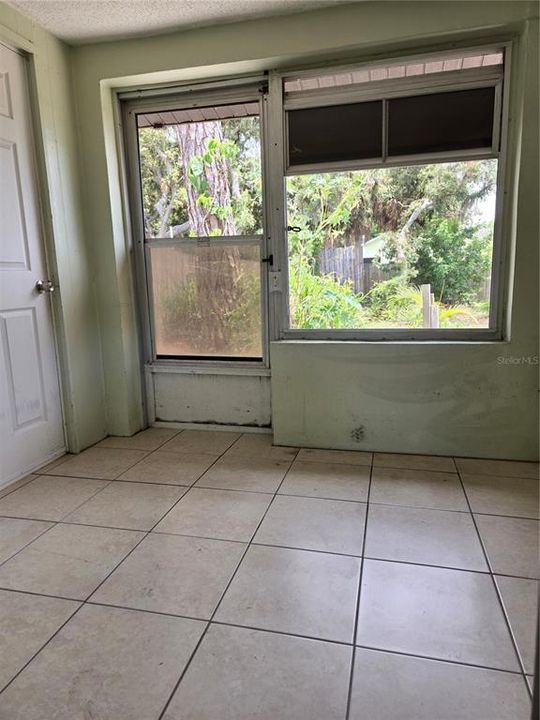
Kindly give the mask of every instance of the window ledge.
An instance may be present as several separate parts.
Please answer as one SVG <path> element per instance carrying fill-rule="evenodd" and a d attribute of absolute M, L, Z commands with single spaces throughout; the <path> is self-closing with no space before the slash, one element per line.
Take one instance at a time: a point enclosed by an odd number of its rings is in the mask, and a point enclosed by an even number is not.
<path fill-rule="evenodd" d="M 202 375 L 219 375 L 242 376 L 268 377 L 272 374 L 269 368 L 261 364 L 250 364 L 242 362 L 216 362 L 206 361 L 195 362 L 171 361 L 169 362 L 161 362 L 147 363 L 145 366 L 145 372 L 152 374 L 179 374 Z"/>
<path fill-rule="evenodd" d="M 360 338 L 349 339 L 331 338 L 286 338 L 273 341 L 270 345 L 326 345 L 324 346 L 337 345 L 343 347 L 344 345 L 363 346 L 370 346 L 374 345 L 383 346 L 387 345 L 402 346 L 427 346 L 440 345 L 444 346 L 453 345 L 467 345 L 474 346 L 485 345 L 500 346 L 503 344 L 508 344 L 510 340 L 493 338 L 457 338 L 453 339 L 448 337 L 439 339 L 431 338 L 409 338 L 405 339 L 393 338 L 362 339 Z"/>

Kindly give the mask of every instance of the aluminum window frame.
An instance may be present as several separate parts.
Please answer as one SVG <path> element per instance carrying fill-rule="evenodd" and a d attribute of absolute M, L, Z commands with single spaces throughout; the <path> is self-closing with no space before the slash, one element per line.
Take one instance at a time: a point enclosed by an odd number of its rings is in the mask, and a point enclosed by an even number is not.
<path fill-rule="evenodd" d="M 217 373 L 230 372 L 232 368 L 249 373 L 263 374 L 269 367 L 269 347 L 270 333 L 268 305 L 268 280 L 267 263 L 261 261 L 268 254 L 267 237 L 267 142 L 267 110 L 264 101 L 267 84 L 266 76 L 257 75 L 230 80 L 190 84 L 180 88 L 158 88 L 151 90 L 120 93 L 121 110 L 125 152 L 134 263 L 135 290 L 141 333 L 141 347 L 144 366 L 154 368 L 191 367 L 195 364 Z M 257 103 L 260 127 L 262 232 L 256 235 L 192 237 L 183 236 L 160 238 L 147 238 L 144 229 L 144 213 L 141 182 L 137 116 L 141 114 L 248 102 Z M 260 249 L 261 327 L 261 344 L 262 356 L 258 358 L 195 356 L 163 356 L 156 353 L 151 268 L 149 256 L 150 247 L 173 247 L 187 244 L 207 247 L 231 244 L 258 244 Z"/>
<path fill-rule="evenodd" d="M 506 339 L 504 322 L 506 279 L 505 249 L 502 236 L 505 207 L 505 185 L 507 161 L 507 139 L 512 51 L 512 40 L 468 48 L 462 52 L 472 55 L 485 51 L 504 50 L 503 66 L 492 66 L 371 82 L 356 86 L 353 90 L 328 88 L 294 92 L 295 99 L 285 97 L 284 80 L 294 75 L 290 70 L 270 73 L 270 94 L 275 104 L 280 102 L 281 138 L 281 150 L 282 228 L 283 246 L 279 255 L 282 279 L 281 308 L 279 315 L 279 339 L 288 341 L 312 340 L 321 341 L 482 341 L 501 341 Z M 288 176 L 314 173 L 426 164 L 430 162 L 454 162 L 473 159 L 498 159 L 491 273 L 489 325 L 485 328 L 464 328 L 312 329 L 290 328 L 288 260 L 286 180 Z M 387 157 L 387 99 L 406 96 L 488 86 L 495 86 L 494 118 L 492 147 L 482 150 L 454 151 L 403 156 Z M 344 103 L 378 99 L 383 100 L 383 154 L 376 160 L 348 161 L 288 166 L 288 126 L 286 114 L 288 110 Z M 317 76 L 327 71 L 345 71 L 363 66 L 361 62 L 354 65 L 322 67 L 294 73 L 295 77 Z M 430 52 L 412 56 L 406 55 L 377 60 L 378 65 L 436 56 Z"/>

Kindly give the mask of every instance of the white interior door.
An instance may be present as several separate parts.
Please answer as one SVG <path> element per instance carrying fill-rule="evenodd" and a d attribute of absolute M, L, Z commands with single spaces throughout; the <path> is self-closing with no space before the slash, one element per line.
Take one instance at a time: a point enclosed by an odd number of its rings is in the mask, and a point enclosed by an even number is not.
<path fill-rule="evenodd" d="M 0 486 L 36 468 L 62 451 L 65 445 L 49 291 L 37 292 L 36 283 L 48 279 L 41 231 L 35 169 L 31 119 L 25 60 L 21 55 L 0 44 L 0 367 Z"/>

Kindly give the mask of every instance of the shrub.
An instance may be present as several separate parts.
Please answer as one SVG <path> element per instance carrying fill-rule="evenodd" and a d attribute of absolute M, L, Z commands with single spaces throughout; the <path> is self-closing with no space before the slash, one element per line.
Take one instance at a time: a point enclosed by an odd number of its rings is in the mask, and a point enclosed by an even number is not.
<path fill-rule="evenodd" d="M 362 327 L 362 305 L 359 297 L 354 293 L 351 283 L 339 284 L 332 275 L 316 275 L 311 264 L 302 252 L 290 256 L 289 272 L 291 316 L 294 327 L 310 329 L 325 328 L 349 328 Z"/>
<path fill-rule="evenodd" d="M 411 263 L 411 274 L 418 285 L 429 283 L 437 299 L 447 304 L 471 304 L 477 299 L 491 265 L 491 234 L 479 227 L 462 227 L 457 220 L 449 218 L 433 218 L 419 232 L 414 239 L 414 258 Z"/>

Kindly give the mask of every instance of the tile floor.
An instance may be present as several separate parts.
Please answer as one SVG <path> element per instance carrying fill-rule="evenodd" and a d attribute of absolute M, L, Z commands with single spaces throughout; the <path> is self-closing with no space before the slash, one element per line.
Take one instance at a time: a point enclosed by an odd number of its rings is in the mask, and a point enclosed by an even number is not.
<path fill-rule="evenodd" d="M 530 678 L 533 674 L 538 572 L 538 465 L 531 463 L 273 447 L 270 435 L 151 428 L 131 438 L 109 438 L 77 456 L 65 456 L 0 493 L 0 720 L 365 720 L 530 720 Z"/>

